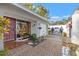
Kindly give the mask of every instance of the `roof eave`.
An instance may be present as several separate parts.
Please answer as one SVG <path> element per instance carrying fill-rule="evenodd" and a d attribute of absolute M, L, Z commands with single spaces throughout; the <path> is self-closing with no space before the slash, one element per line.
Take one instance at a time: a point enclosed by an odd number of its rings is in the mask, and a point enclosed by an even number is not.
<path fill-rule="evenodd" d="M 30 13 L 34 15 L 47 22 L 48 24 L 49 21 L 45 18 L 29 10 L 18 4 L 14 3 L 11 4 L 14 5 Z"/>

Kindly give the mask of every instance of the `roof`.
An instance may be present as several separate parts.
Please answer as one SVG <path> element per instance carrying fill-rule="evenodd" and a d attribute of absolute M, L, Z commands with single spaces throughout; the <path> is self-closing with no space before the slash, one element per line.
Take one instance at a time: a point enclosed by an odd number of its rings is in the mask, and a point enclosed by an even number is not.
<path fill-rule="evenodd" d="M 15 3 L 11 3 L 11 4 L 16 6 L 32 14 L 35 16 L 36 16 L 41 19 L 48 23 L 50 22 L 46 19 L 48 18 L 45 18 L 29 10 L 22 5 L 20 4 Z"/>

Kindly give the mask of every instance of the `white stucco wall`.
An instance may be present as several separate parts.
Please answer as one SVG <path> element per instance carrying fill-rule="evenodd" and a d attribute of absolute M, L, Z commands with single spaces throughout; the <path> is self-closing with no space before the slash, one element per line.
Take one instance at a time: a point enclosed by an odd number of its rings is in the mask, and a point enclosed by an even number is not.
<path fill-rule="evenodd" d="M 75 44 L 78 44 L 79 46 L 79 10 L 78 12 L 73 14 L 72 17 L 72 35 L 71 42 Z"/>
<path fill-rule="evenodd" d="M 31 29 L 31 33 L 34 34 L 34 33 L 38 35 L 36 36 L 39 37 L 44 36 L 48 34 L 48 29 L 47 24 L 43 23 L 39 21 L 35 22 L 31 22 L 33 23 L 30 25 L 32 25 Z M 38 28 L 41 27 L 41 29 Z"/>
<path fill-rule="evenodd" d="M 31 21 L 31 34 L 36 34 L 36 36 L 38 31 L 37 28 L 37 22 L 33 21 L 32 23 Z"/>
<path fill-rule="evenodd" d="M 25 11 L 15 6 L 10 4 L 0 4 L 0 12 L 1 12 L 0 15 L 2 15 L 2 16 L 8 16 L 8 17 L 12 17 L 17 19 L 24 20 L 24 21 L 28 21 L 31 22 L 31 33 L 34 33 L 37 34 L 37 36 L 39 37 L 39 36 L 42 36 L 43 35 L 43 32 L 44 34 L 47 34 L 47 28 L 46 27 L 47 27 L 47 23 L 43 20 L 42 19 L 36 16 L 34 16 L 34 15 L 28 12 Z M 38 27 L 42 26 L 42 30 L 40 31 L 39 30 Z M 35 24 L 35 26 L 33 26 Z M 44 31 L 46 31 L 44 32 Z M 46 32 L 46 33 L 45 33 Z"/>
<path fill-rule="evenodd" d="M 47 34 L 46 25 L 42 23 L 40 23 L 40 27 L 42 27 L 42 29 L 40 29 L 40 36 L 45 36 Z"/>
<path fill-rule="evenodd" d="M 11 4 L 0 4 L 0 15 L 2 16 L 6 16 L 14 18 L 21 20 L 27 21 L 31 22 L 31 31 L 32 35 L 33 33 L 37 34 L 37 37 L 39 37 L 43 35 L 43 37 L 45 33 L 45 35 L 49 33 L 48 32 L 47 30 L 48 30 L 47 26 L 47 22 L 39 17 L 36 16 L 22 9 L 15 6 Z M 4 43 L 3 42 L 5 41 L 1 40 L 0 43 L 0 50 L 3 50 L 4 48 Z M 40 27 L 41 25 L 42 29 L 43 30 L 39 30 L 38 27 Z M 35 27 L 34 25 L 35 23 Z M 40 25 L 40 23 L 41 23 L 41 24 Z"/>

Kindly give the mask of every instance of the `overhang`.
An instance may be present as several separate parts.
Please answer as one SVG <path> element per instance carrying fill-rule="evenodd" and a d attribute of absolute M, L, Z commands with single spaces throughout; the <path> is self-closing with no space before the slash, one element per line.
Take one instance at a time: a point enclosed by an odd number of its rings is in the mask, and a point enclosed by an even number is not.
<path fill-rule="evenodd" d="M 20 4 L 14 3 L 10 3 L 13 5 L 27 12 L 28 12 L 33 15 L 37 17 L 41 20 L 44 21 L 49 24 L 49 21 L 45 18 L 29 10 Z"/>

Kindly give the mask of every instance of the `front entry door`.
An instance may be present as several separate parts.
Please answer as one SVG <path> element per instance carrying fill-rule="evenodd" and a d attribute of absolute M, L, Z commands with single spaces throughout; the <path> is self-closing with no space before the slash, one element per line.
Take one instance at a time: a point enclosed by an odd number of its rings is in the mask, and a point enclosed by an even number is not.
<path fill-rule="evenodd" d="M 9 29 L 9 32 L 5 32 L 4 35 L 4 39 L 5 43 L 7 41 L 15 40 L 16 38 L 16 20 L 13 18 L 7 17 L 5 18 L 9 19 L 10 23 L 10 27 L 6 28 Z"/>

